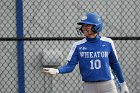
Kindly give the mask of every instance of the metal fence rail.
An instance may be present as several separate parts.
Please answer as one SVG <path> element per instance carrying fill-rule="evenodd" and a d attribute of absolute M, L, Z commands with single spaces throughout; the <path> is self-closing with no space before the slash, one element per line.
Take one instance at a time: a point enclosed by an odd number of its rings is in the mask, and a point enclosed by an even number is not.
<path fill-rule="evenodd" d="M 69 52 L 70 48 L 74 42 L 83 38 L 83 35 L 78 35 L 76 30 L 77 24 L 84 12 L 92 12 L 97 11 L 102 17 L 104 22 L 103 27 L 103 31 L 101 35 L 112 38 L 114 41 L 118 55 L 119 60 L 127 83 L 130 91 L 130 93 L 139 93 L 140 89 L 140 74 L 139 70 L 140 66 L 140 32 L 139 34 L 140 26 L 140 6 L 139 8 L 140 1 L 138 0 L 90 0 L 1 0 L 0 3 L 0 39 L 0 82 L 0 93 L 24 93 L 21 88 L 25 88 L 25 93 L 82 93 L 84 92 L 81 79 L 79 72 L 78 65 L 73 72 L 69 74 L 59 75 L 55 77 L 43 74 L 42 69 L 48 61 L 56 62 L 61 61 L 61 65 L 66 64 L 66 57 Z M 23 24 L 20 23 L 22 20 L 17 20 L 18 8 L 23 9 L 23 13 L 21 13 L 23 17 Z M 23 29 L 23 37 L 18 37 L 18 29 Z M 23 57 L 24 61 L 22 69 L 19 68 L 22 63 L 18 59 Z M 17 49 L 20 41 L 24 44 L 21 44 L 23 51 Z M 21 1 L 24 6 L 17 6 L 17 1 Z M 20 70 L 24 70 L 24 75 L 20 77 Z M 41 56 L 45 53 L 50 56 Z M 21 27 L 17 27 L 17 23 L 21 25 Z M 19 53 L 24 54 L 23 56 L 19 56 Z M 24 79 L 23 83 L 19 82 Z M 19 87 L 21 83 L 22 87 Z"/>

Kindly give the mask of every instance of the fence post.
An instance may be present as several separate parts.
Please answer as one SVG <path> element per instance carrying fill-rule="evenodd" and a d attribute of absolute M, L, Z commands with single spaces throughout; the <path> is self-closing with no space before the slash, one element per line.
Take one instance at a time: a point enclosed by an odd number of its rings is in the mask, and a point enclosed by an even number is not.
<path fill-rule="evenodd" d="M 22 40 L 18 40 L 17 43 L 17 58 L 18 72 L 18 93 L 25 93 L 25 84 L 24 81 L 25 83 L 24 78 L 24 41 Z M 23 37 L 23 11 L 22 6 L 23 8 L 23 4 L 22 0 L 16 0 L 16 24 L 17 30 L 16 34 L 17 32 L 17 37 L 18 39 L 22 39 Z"/>

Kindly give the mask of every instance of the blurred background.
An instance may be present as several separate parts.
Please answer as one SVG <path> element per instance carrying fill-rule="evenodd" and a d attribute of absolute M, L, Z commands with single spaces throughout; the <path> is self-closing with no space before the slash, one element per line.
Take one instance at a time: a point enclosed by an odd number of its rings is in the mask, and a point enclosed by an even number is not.
<path fill-rule="evenodd" d="M 129 88 L 130 93 L 139 93 L 140 89 L 140 70 L 139 72 L 140 64 L 140 11 L 140 0 L 22 0 L 22 6 L 17 6 L 17 0 L 0 0 L 0 82 L 0 93 L 18 93 L 20 89 L 19 78 L 23 78 L 22 79 L 24 83 L 20 85 L 22 85 L 25 90 L 25 93 L 82 93 L 84 92 L 82 84 L 81 77 L 79 73 L 78 64 L 74 71 L 69 74 L 59 75 L 55 77 L 47 75 L 42 72 L 42 68 L 48 65 L 57 67 L 63 65 L 67 63 L 66 59 L 70 49 L 73 43 L 83 38 L 83 36 L 78 34 L 76 30 L 77 24 L 80 20 L 84 13 L 89 12 L 96 12 L 102 16 L 103 22 L 103 30 L 101 34 L 102 35 L 107 37 L 111 37 L 114 41 L 118 55 L 119 61 L 121 65 L 125 78 Z M 18 54 L 21 50 L 17 50 L 18 43 L 19 41 L 23 42 L 24 49 L 23 53 L 24 63 L 21 62 L 23 69 L 24 75 L 20 77 L 19 73 L 20 73 L 19 67 L 20 61 L 18 61 Z M 17 37 L 17 25 L 21 22 L 16 20 L 18 17 L 16 13 L 18 13 L 18 8 L 22 8 L 23 22 L 21 29 L 23 29 L 23 36 L 22 40 Z"/>

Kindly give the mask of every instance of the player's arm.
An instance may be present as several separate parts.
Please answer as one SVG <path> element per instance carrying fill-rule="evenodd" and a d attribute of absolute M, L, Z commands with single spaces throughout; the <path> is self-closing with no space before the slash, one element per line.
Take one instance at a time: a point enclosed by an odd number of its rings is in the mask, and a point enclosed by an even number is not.
<path fill-rule="evenodd" d="M 59 73 L 64 74 L 65 73 L 69 73 L 73 71 L 75 67 L 78 63 L 78 55 L 77 48 L 76 44 L 74 44 L 71 49 L 67 58 L 68 62 L 67 64 L 63 66 L 58 68 L 59 72 Z"/>
<path fill-rule="evenodd" d="M 117 77 L 120 83 L 124 82 L 125 81 L 123 75 L 120 65 L 115 55 L 115 54 L 110 52 L 109 57 L 111 58 L 109 59 L 111 68 Z"/>
<path fill-rule="evenodd" d="M 109 59 L 110 65 L 113 71 L 117 77 L 120 83 L 121 89 L 121 93 L 126 93 L 124 92 L 129 93 L 126 83 L 124 79 L 122 71 L 120 65 L 118 61 L 118 59 L 115 47 L 113 42 L 111 39 L 111 50 L 109 55 Z"/>

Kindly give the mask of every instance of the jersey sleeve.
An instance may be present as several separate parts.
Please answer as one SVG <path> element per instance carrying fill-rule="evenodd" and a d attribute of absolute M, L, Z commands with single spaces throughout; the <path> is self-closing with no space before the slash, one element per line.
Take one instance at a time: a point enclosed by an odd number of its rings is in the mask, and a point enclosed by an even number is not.
<path fill-rule="evenodd" d="M 60 74 L 69 73 L 73 71 L 75 67 L 78 63 L 78 55 L 76 42 L 72 47 L 67 58 L 68 63 L 67 64 L 63 66 L 58 68 Z"/>
<path fill-rule="evenodd" d="M 118 59 L 115 47 L 113 42 L 111 39 L 110 43 L 111 41 L 111 48 L 109 56 L 109 60 L 111 68 L 117 77 L 120 83 L 124 82 L 124 79 L 122 71 L 120 65 L 118 61 Z"/>

